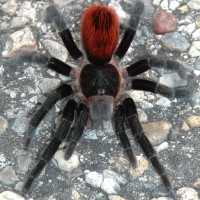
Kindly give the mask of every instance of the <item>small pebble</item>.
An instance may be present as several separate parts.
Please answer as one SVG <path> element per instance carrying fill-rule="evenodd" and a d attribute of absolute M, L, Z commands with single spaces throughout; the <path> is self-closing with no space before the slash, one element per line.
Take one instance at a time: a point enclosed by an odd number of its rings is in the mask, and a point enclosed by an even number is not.
<path fill-rule="evenodd" d="M 200 40 L 200 29 L 197 29 L 197 30 L 193 32 L 192 37 L 196 40 Z"/>
<path fill-rule="evenodd" d="M 12 166 L 6 166 L 0 173 L 0 181 L 7 185 L 11 185 L 15 183 L 18 179 Z"/>
<path fill-rule="evenodd" d="M 0 135 L 4 133 L 8 127 L 8 122 L 4 117 L 0 116 Z"/>
<path fill-rule="evenodd" d="M 199 57 L 200 55 L 200 41 L 193 41 L 191 45 L 191 47 L 188 53 L 191 57 Z"/>
<path fill-rule="evenodd" d="M 200 116 L 191 116 L 186 119 L 187 123 L 191 128 L 196 127 L 200 127 Z"/>
<path fill-rule="evenodd" d="M 177 9 L 179 7 L 180 3 L 178 1 L 174 0 L 170 0 L 169 9 L 173 11 Z"/>
<path fill-rule="evenodd" d="M 79 193 L 75 190 L 73 190 L 72 193 L 72 200 L 79 200 L 80 198 L 80 197 Z"/>
<path fill-rule="evenodd" d="M 13 57 L 18 53 L 21 51 L 28 51 L 32 52 L 37 50 L 37 46 L 36 41 L 34 37 L 32 32 L 29 27 L 25 27 L 25 28 L 15 32 L 10 35 L 9 34 L 8 40 L 6 43 L 6 45 L 4 51 L 2 52 L 2 56 L 5 57 Z"/>
<path fill-rule="evenodd" d="M 86 182 L 96 188 L 99 188 L 101 186 L 103 179 L 103 175 L 94 171 L 87 173 L 85 178 Z"/>
<path fill-rule="evenodd" d="M 185 132 L 190 130 L 190 128 L 185 121 L 184 123 L 183 121 L 182 125 L 181 130 L 185 131 Z"/>
<path fill-rule="evenodd" d="M 11 91 L 10 94 L 11 99 L 12 98 L 15 98 L 17 96 L 15 91 Z"/>
<path fill-rule="evenodd" d="M 1 6 L 1 10 L 5 13 L 11 16 L 13 16 L 16 12 L 18 5 L 17 7 L 17 3 L 16 0 L 7 0 L 6 3 L 5 3 Z"/>
<path fill-rule="evenodd" d="M 163 0 L 160 5 L 163 10 L 168 10 L 169 3 L 168 0 Z"/>
<path fill-rule="evenodd" d="M 190 47 L 190 43 L 188 41 L 184 36 L 177 32 L 171 32 L 173 33 L 168 33 L 164 35 L 161 37 L 161 41 L 162 45 L 169 49 L 170 50 L 178 51 L 180 52 L 184 52 Z"/>
<path fill-rule="evenodd" d="M 156 103 L 156 105 L 158 105 L 164 107 L 171 107 L 171 102 L 168 98 L 164 97 L 160 98 Z"/>
<path fill-rule="evenodd" d="M 25 198 L 13 192 L 9 191 L 5 191 L 1 193 L 0 194 L 0 199 L 3 200 L 25 200 Z"/>
<path fill-rule="evenodd" d="M 156 122 L 152 122 L 147 124 L 143 124 L 142 126 L 144 130 L 145 134 L 148 138 L 150 141 L 152 145 L 158 145 L 165 141 L 166 140 L 170 130 L 172 126 L 170 122 L 168 121 L 158 121 Z"/>
<path fill-rule="evenodd" d="M 136 156 L 137 160 L 137 164 L 136 168 L 130 167 L 129 172 L 131 176 L 132 179 L 134 180 L 141 176 L 146 170 L 148 167 L 148 160 L 142 156 Z"/>
<path fill-rule="evenodd" d="M 111 178 L 107 178 L 105 177 L 104 176 L 103 181 L 101 185 L 101 189 L 108 194 L 117 194 L 120 190 L 120 185 L 116 182 L 117 181 Z"/>
<path fill-rule="evenodd" d="M 168 12 L 164 11 L 159 11 L 161 12 L 158 12 L 153 16 L 152 23 L 153 32 L 157 34 L 163 34 L 175 31 L 177 27 L 177 21 L 174 15 Z"/>
<path fill-rule="evenodd" d="M 21 17 L 25 17 L 29 19 L 33 22 L 35 22 L 36 16 L 36 9 L 32 7 L 32 3 L 30 2 L 26 2 L 27 1 L 23 2 L 23 3 L 20 9 L 17 13 L 18 16 Z"/>
<path fill-rule="evenodd" d="M 179 7 L 177 10 L 182 14 L 188 13 L 189 10 L 187 5 L 182 5 L 184 6 Z"/>
<path fill-rule="evenodd" d="M 193 35 L 191 34 L 195 31 L 196 27 L 196 24 L 194 23 L 192 23 L 186 26 L 185 27 L 182 31 L 185 33 L 187 33 L 189 35 Z"/>
<path fill-rule="evenodd" d="M 61 61 L 65 62 L 67 60 L 68 54 L 65 47 L 61 44 L 52 40 L 48 39 L 47 39 L 42 42 L 42 43 L 45 48 L 49 54 L 50 55 L 53 57 L 54 57 L 61 60 Z"/>
<path fill-rule="evenodd" d="M 16 118 L 12 126 L 12 130 L 17 133 L 21 133 L 19 134 L 25 133 L 25 130 L 26 132 L 28 126 L 29 120 L 27 117 L 19 117 L 21 118 Z"/>
<path fill-rule="evenodd" d="M 158 146 L 155 147 L 156 152 L 159 152 L 168 148 L 168 146 L 169 146 L 167 142 L 164 142 Z"/>
<path fill-rule="evenodd" d="M 180 188 L 179 191 L 178 189 L 176 193 L 177 197 L 176 196 L 177 200 L 199 200 L 198 195 L 198 194 L 194 189 L 187 187 L 182 187 L 184 188 Z"/>
<path fill-rule="evenodd" d="M 78 167 L 80 163 L 79 160 L 78 154 L 75 152 L 69 160 L 65 160 L 65 150 L 63 149 L 58 151 L 57 151 L 54 156 L 52 160 L 55 166 L 62 170 L 70 173 Z"/>
<path fill-rule="evenodd" d="M 20 28 L 26 25 L 29 21 L 26 17 L 14 17 L 11 22 L 11 26 L 10 24 L 11 28 L 11 29 L 18 28 Z"/>
<path fill-rule="evenodd" d="M 195 10 L 200 10 L 200 0 L 190 0 L 187 5 L 191 8 Z"/>

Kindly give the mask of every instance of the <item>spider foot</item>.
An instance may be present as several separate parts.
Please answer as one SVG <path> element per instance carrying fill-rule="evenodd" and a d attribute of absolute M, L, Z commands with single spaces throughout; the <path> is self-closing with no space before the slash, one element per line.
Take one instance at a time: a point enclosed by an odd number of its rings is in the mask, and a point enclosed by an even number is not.
<path fill-rule="evenodd" d="M 49 8 L 48 6 L 46 10 L 45 21 L 48 23 L 53 23 L 56 27 L 56 29 L 60 31 L 66 29 L 67 27 L 65 22 L 63 18 L 58 11 L 54 6 L 49 6 Z"/>
<path fill-rule="evenodd" d="M 37 162 L 33 169 L 31 171 L 22 188 L 22 193 L 24 194 L 28 193 L 33 183 L 35 178 L 39 175 L 44 168 L 46 163 L 44 160 L 39 160 L 41 161 Z"/>
<path fill-rule="evenodd" d="M 73 132 L 74 131 L 68 138 L 69 144 L 68 142 L 67 148 L 65 154 L 65 159 L 68 160 L 69 160 L 74 152 L 75 148 L 81 137 L 84 131 L 84 129 L 87 123 L 89 115 L 89 111 L 87 107 L 83 104 L 80 104 L 78 108 L 77 113 L 78 116 L 74 123 L 75 123 L 74 127 L 72 127 Z"/>
<path fill-rule="evenodd" d="M 129 25 L 131 28 L 136 29 L 139 23 L 141 15 L 142 15 L 144 8 L 144 4 L 140 2 L 138 2 L 135 6 L 132 14 L 130 18 Z"/>
<path fill-rule="evenodd" d="M 189 81 L 188 85 L 185 87 L 178 87 L 174 88 L 175 93 L 174 97 L 179 98 L 192 98 L 192 97 L 195 92 L 196 87 L 197 89 L 197 77 L 193 77 L 193 79 Z"/>
<path fill-rule="evenodd" d="M 29 145 L 30 147 L 31 141 L 32 139 L 36 129 L 36 127 L 34 127 L 31 125 L 29 125 L 25 138 L 24 145 L 24 150 L 28 150 Z"/>
<path fill-rule="evenodd" d="M 183 65 L 177 72 L 181 78 L 188 80 L 191 80 L 195 78 L 195 75 L 193 70 L 185 67 Z"/>

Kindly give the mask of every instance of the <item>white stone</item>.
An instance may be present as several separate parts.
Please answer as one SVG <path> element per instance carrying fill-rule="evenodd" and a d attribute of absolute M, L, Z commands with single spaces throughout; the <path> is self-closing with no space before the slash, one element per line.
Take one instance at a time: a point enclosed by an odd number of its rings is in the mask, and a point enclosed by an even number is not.
<path fill-rule="evenodd" d="M 5 13 L 6 13 L 11 16 L 13 16 L 15 13 L 17 9 L 17 4 L 16 0 L 7 0 L 6 3 L 1 6 L 1 10 Z"/>
<path fill-rule="evenodd" d="M 169 5 L 169 9 L 174 11 L 175 10 L 179 7 L 180 3 L 178 1 L 172 0 L 171 0 Z"/>
<path fill-rule="evenodd" d="M 168 98 L 164 97 L 160 98 L 156 103 L 156 105 L 157 105 L 165 107 L 170 107 L 171 106 L 171 102 Z"/>
<path fill-rule="evenodd" d="M 137 109 L 139 118 L 139 121 L 142 123 L 144 123 L 148 121 L 148 119 L 147 114 L 143 111 L 145 110 L 139 109 Z"/>
<path fill-rule="evenodd" d="M 67 60 L 68 54 L 65 47 L 59 43 L 49 39 L 47 39 L 42 42 L 42 43 L 45 48 L 51 56 L 61 60 L 65 62 Z"/>
<path fill-rule="evenodd" d="M 158 146 L 156 146 L 154 147 L 157 153 L 158 152 L 159 152 L 168 148 L 168 146 L 169 146 L 167 142 L 164 142 L 162 143 Z"/>
<path fill-rule="evenodd" d="M 180 188 L 176 193 L 177 195 L 177 199 L 180 200 L 199 200 L 198 195 L 198 194 L 194 189 L 187 187 L 182 187 L 184 188 Z"/>
<path fill-rule="evenodd" d="M 25 200 L 25 198 L 13 192 L 9 191 L 5 191 L 1 193 L 0 194 L 0 199 L 3 200 Z"/>
<path fill-rule="evenodd" d="M 21 17 L 25 17 L 31 20 L 33 21 L 31 22 L 34 22 L 36 18 L 36 9 L 32 7 L 31 2 L 24 2 L 21 7 L 17 14 L 17 16 Z"/>
<path fill-rule="evenodd" d="M 139 91 L 133 90 L 135 91 L 131 92 L 130 97 L 134 99 L 135 102 L 139 102 L 143 100 L 144 100 L 144 92 L 143 91 Z"/>
<path fill-rule="evenodd" d="M 191 46 L 190 50 L 189 51 L 189 55 L 192 57 L 196 57 L 200 56 L 200 41 L 194 41 Z"/>
<path fill-rule="evenodd" d="M 43 95 L 44 94 L 48 93 L 48 92 L 53 90 L 57 88 L 60 84 L 61 81 L 58 79 L 43 78 L 41 82 L 39 82 L 38 87 L 37 89 L 40 90 L 36 92 L 40 93 L 41 91 Z"/>
<path fill-rule="evenodd" d="M 96 188 L 99 188 L 101 186 L 103 179 L 103 175 L 94 171 L 87 173 L 85 178 L 87 183 L 91 185 Z"/>
<path fill-rule="evenodd" d="M 75 152 L 71 157 L 69 160 L 65 160 L 65 150 L 64 149 L 57 151 L 54 156 L 53 158 L 55 159 L 52 160 L 56 167 L 57 167 L 62 170 L 67 172 L 71 172 L 78 167 L 80 163 L 79 162 L 78 154 Z"/>
<path fill-rule="evenodd" d="M 11 91 L 10 96 L 11 98 L 15 98 L 16 96 L 16 92 L 15 91 Z"/>
<path fill-rule="evenodd" d="M 5 49 L 2 53 L 2 56 L 5 57 L 12 57 L 16 55 L 18 53 L 24 51 L 36 51 L 37 49 L 37 47 L 35 39 L 32 32 L 31 31 L 29 27 L 25 27 L 25 28 L 15 32 L 10 35 L 9 36 L 8 40 L 6 43 Z"/>
<path fill-rule="evenodd" d="M 153 104 L 148 102 L 148 101 L 143 100 L 143 101 L 140 102 L 141 108 L 144 109 L 149 109 L 153 108 Z"/>
<path fill-rule="evenodd" d="M 7 185 L 11 185 L 15 183 L 18 179 L 12 166 L 6 166 L 0 173 L 0 181 Z"/>
<path fill-rule="evenodd" d="M 120 190 L 120 185 L 114 180 L 110 178 L 105 178 L 104 177 L 103 182 L 101 185 L 101 189 L 103 190 L 108 194 L 117 194 Z"/>
<path fill-rule="evenodd" d="M 10 24 L 11 28 L 11 29 L 16 28 L 22 27 L 30 21 L 25 17 L 14 17 L 11 22 L 11 26 Z"/>
<path fill-rule="evenodd" d="M 192 23 L 184 27 L 182 31 L 187 34 L 190 35 L 194 32 L 196 28 L 196 24 L 194 23 Z"/>
<path fill-rule="evenodd" d="M 188 6 L 193 9 L 198 10 L 200 10 L 200 0 L 191 0 L 188 2 Z"/>
<path fill-rule="evenodd" d="M 160 5 L 163 10 L 168 10 L 169 3 L 168 0 L 163 0 Z"/>
<path fill-rule="evenodd" d="M 5 154 L 0 154 L 0 162 L 5 162 L 6 160 L 6 159 L 4 155 Z"/>
<path fill-rule="evenodd" d="M 192 35 L 193 38 L 197 40 L 200 40 L 200 29 L 197 29 Z"/>

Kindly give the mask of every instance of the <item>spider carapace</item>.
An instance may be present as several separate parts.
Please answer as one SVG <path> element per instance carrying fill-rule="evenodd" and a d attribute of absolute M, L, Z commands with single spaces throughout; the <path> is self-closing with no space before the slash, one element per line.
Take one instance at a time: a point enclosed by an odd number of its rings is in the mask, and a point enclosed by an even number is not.
<path fill-rule="evenodd" d="M 55 25 L 64 44 L 73 59 L 76 60 L 79 66 L 74 69 L 69 65 L 53 57 L 37 53 L 33 57 L 34 61 L 45 65 L 46 67 L 66 76 L 71 76 L 72 82 L 64 82 L 56 89 L 48 94 L 47 98 L 30 121 L 25 140 L 25 148 L 29 147 L 35 131 L 37 127 L 49 110 L 60 100 L 68 96 L 67 101 L 63 111 L 61 121 L 59 126 L 51 141 L 44 150 L 34 167 L 30 171 L 22 189 L 23 194 L 28 192 L 35 178 L 39 175 L 46 164 L 52 158 L 62 142 L 67 141 L 67 146 L 64 158 L 69 159 L 73 153 L 83 133 L 89 117 L 95 122 L 102 120 L 112 120 L 115 132 L 120 141 L 126 155 L 129 160 L 131 165 L 135 167 L 137 161 L 128 138 L 125 123 L 125 119 L 132 136 L 141 147 L 145 155 L 149 160 L 160 177 L 165 187 L 170 194 L 173 195 L 172 187 L 164 167 L 160 164 L 155 151 L 145 134 L 139 121 L 137 110 L 133 99 L 129 97 L 126 91 L 135 90 L 142 90 L 162 95 L 167 97 L 184 98 L 190 96 L 191 92 L 188 87 L 182 87 L 170 88 L 153 81 L 135 77 L 153 67 L 175 70 L 183 77 L 187 77 L 188 73 L 183 66 L 174 61 L 164 61 L 158 58 L 151 57 L 145 58 L 132 64 L 125 69 L 118 67 L 118 62 L 126 53 L 134 37 L 144 6 L 141 2 L 135 4 L 129 23 L 122 36 L 121 40 L 118 45 L 119 29 L 119 24 L 117 15 L 111 7 L 107 6 L 91 5 L 83 14 L 81 25 L 81 31 L 82 43 L 86 53 L 86 58 L 82 53 L 77 46 L 65 21 L 54 6 L 48 6 L 46 13 L 46 19 Z"/>

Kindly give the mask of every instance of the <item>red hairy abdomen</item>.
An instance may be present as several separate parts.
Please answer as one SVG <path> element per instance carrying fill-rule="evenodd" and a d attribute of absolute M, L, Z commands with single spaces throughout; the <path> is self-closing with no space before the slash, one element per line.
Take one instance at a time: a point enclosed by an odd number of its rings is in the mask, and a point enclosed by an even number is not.
<path fill-rule="evenodd" d="M 96 62 L 105 62 L 110 60 L 115 49 L 118 41 L 119 33 L 119 23 L 117 15 L 115 11 L 110 7 L 106 6 L 102 6 L 96 5 L 95 4 L 91 6 L 83 13 L 81 27 L 81 34 L 84 48 L 89 59 L 89 60 L 93 60 Z"/>

